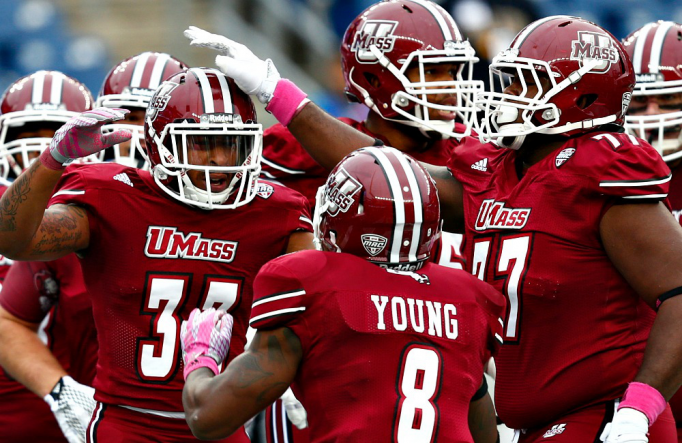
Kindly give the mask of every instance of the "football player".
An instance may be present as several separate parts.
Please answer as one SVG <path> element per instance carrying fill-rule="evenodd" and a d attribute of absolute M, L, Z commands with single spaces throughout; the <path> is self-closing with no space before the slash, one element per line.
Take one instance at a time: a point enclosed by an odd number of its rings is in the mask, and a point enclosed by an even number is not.
<path fill-rule="evenodd" d="M 632 60 L 635 71 L 636 84 L 625 121 L 628 131 L 648 141 L 656 148 L 672 171 L 668 199 L 674 216 L 679 222 L 682 211 L 682 176 L 679 172 L 682 161 L 682 68 L 682 25 L 669 21 L 658 21 L 649 23 L 634 31 L 623 41 L 626 51 Z M 678 440 L 682 443 L 682 394 L 678 392 L 670 401 L 673 414 L 676 419 L 678 430 Z"/>
<path fill-rule="evenodd" d="M 203 439 L 215 439 L 231 434 L 254 414 L 281 396 L 290 384 L 308 411 L 311 441 L 427 442 L 432 441 L 472 442 L 468 421 L 470 400 L 482 386 L 484 364 L 501 342 L 505 301 L 502 294 L 464 271 L 438 266 L 427 260 L 439 233 L 440 215 L 438 196 L 435 184 L 419 163 L 394 148 L 363 148 L 343 160 L 332 172 L 325 186 L 318 193 L 314 222 L 320 251 L 309 251 L 277 258 L 262 267 L 254 283 L 254 300 L 250 324 L 258 330 L 248 350 L 218 375 L 218 368 L 228 350 L 232 317 L 218 310 L 194 311 L 181 330 L 186 382 L 182 397 L 188 421 L 195 435 Z"/>
<path fill-rule="evenodd" d="M 97 346 L 89 300 L 83 286 L 80 266 L 73 254 L 52 263 L 14 263 L 9 273 L 11 260 L 3 258 L 0 271 L 7 284 L 0 293 L 0 364 L 4 369 L 0 374 L 0 431 L 7 441 L 65 442 L 65 438 L 72 442 L 83 441 L 89 414 L 75 415 L 79 406 L 94 407 L 91 389 L 80 384 L 91 384 L 95 370 Z M 39 71 L 13 82 L 3 94 L 0 105 L 0 167 L 3 179 L 12 180 L 47 148 L 56 130 L 71 118 L 93 107 L 92 94 L 82 83 L 58 71 Z M 8 189 L 1 185 L 0 193 Z"/>
<path fill-rule="evenodd" d="M 98 108 L 69 120 L 54 136 L 50 147 L 12 184 L 0 206 L 0 251 L 15 259 L 50 260 L 78 251 L 87 289 L 92 296 L 92 308 L 99 341 L 98 368 L 94 383 L 97 406 L 87 434 L 90 442 L 142 442 L 153 436 L 157 441 L 170 442 L 194 440 L 181 412 L 182 364 L 179 358 L 179 326 L 193 308 L 219 307 L 235 315 L 234 345 L 229 360 L 242 351 L 250 310 L 253 277 L 264 263 L 280 254 L 312 247 L 312 226 L 305 197 L 285 187 L 258 182 L 262 134 L 251 99 L 218 70 L 196 68 L 179 72 L 162 83 L 151 100 L 145 118 L 146 150 L 153 169 L 149 172 L 109 162 L 65 167 L 73 159 L 95 154 L 106 147 L 128 140 L 132 134 L 122 129 L 103 134 L 102 126 L 123 119 L 125 110 Z M 248 441 L 243 429 L 230 438 L 230 442 Z"/>
<path fill-rule="evenodd" d="M 103 126 L 103 133 L 111 133 L 122 129 L 128 131 L 132 134 L 132 138 L 101 152 L 100 156 L 105 160 L 110 160 L 128 166 L 149 169 L 149 163 L 145 160 L 144 137 L 143 129 L 145 112 L 151 98 L 161 82 L 170 76 L 188 67 L 185 63 L 166 53 L 146 52 L 128 58 L 115 65 L 105 78 L 96 101 L 96 107 L 123 108 L 129 111 L 121 121 Z"/>
<path fill-rule="evenodd" d="M 376 3 L 359 14 L 347 28 L 341 46 L 341 63 L 346 84 L 345 92 L 350 101 L 365 104 L 370 110 L 365 121 L 359 122 L 346 117 L 338 119 L 364 133 L 427 163 L 444 166 L 461 136 L 470 133 L 475 118 L 474 93 L 483 90 L 483 82 L 472 80 L 473 64 L 478 61 L 473 48 L 462 34 L 452 16 L 439 5 L 429 0 L 397 0 Z M 316 190 L 324 183 L 330 171 L 311 158 L 285 126 L 277 124 L 264 131 L 263 175 L 301 192 L 314 207 Z M 462 236 L 445 231 L 432 259 L 444 265 L 461 269 L 463 262 L 460 252 Z M 193 27 L 184 32 L 194 45 L 215 47 L 222 38 Z"/>
<path fill-rule="evenodd" d="M 550 437 L 555 443 L 590 441 L 676 442 L 674 421 L 666 402 L 682 383 L 682 331 L 679 325 L 682 307 L 682 230 L 662 201 L 667 197 L 670 171 L 656 150 L 643 140 L 623 132 L 624 119 L 635 83 L 634 68 L 621 43 L 602 27 L 578 17 L 552 15 L 528 24 L 491 63 L 491 91 L 478 94 L 476 101 L 485 115 L 479 130 L 482 139 L 465 138 L 445 167 L 427 166 L 437 183 L 445 229 L 464 223 L 467 267 L 472 273 L 504 292 L 508 303 L 503 345 L 497 357 L 496 404 L 498 415 L 508 425 L 518 430 L 520 443 L 539 442 Z M 302 116 L 316 112 L 292 84 L 279 80 L 269 103 L 288 103 L 286 112 L 280 108 L 277 116 L 321 165 L 330 167 L 369 138 L 360 132 L 343 134 L 343 145 L 321 130 L 307 135 L 302 131 L 332 127 L 327 119 L 314 126 L 300 119 L 280 118 L 295 114 Z M 249 93 L 263 95 L 268 62 L 239 63 L 239 51 L 225 51 L 215 63 Z"/>

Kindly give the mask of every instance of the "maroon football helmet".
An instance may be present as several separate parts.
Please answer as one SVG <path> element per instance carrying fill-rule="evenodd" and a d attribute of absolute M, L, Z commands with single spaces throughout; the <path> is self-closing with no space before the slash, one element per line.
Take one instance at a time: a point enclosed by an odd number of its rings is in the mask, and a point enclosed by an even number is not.
<path fill-rule="evenodd" d="M 624 41 L 624 46 L 633 63 L 635 71 L 636 83 L 632 101 L 625 120 L 628 131 L 650 142 L 661 154 L 666 162 L 674 161 L 682 156 L 682 25 L 668 21 L 659 21 L 647 24 L 630 34 Z M 647 107 L 650 100 L 658 103 L 658 113 L 647 113 Z"/>
<path fill-rule="evenodd" d="M 573 135 L 590 131 L 597 127 L 607 124 L 623 125 L 625 111 L 630 101 L 635 81 L 632 64 L 623 47 L 609 32 L 597 25 L 581 18 L 566 16 L 552 16 L 535 21 L 519 32 L 508 49 L 504 50 L 494 58 L 490 66 L 490 91 L 477 94 L 477 103 L 485 112 L 479 133 L 484 141 L 495 140 L 502 146 L 518 149 L 526 135 L 533 133 Z M 520 82 L 521 96 L 514 95 L 506 88 L 510 75 L 512 81 Z M 536 93 L 532 95 L 528 93 L 534 83 L 538 87 Z M 546 78 L 547 87 L 542 86 L 541 77 Z M 522 121 L 518 122 L 519 114 Z"/>
<path fill-rule="evenodd" d="M 436 131 L 446 136 L 457 136 L 468 135 L 475 116 L 474 94 L 483 90 L 483 82 L 472 80 L 473 65 L 478 59 L 472 46 L 464 40 L 454 20 L 443 8 L 428 0 L 392 0 L 374 4 L 359 15 L 346 30 L 341 47 L 342 67 L 346 84 L 345 91 L 350 100 L 363 103 L 385 119 L 420 128 L 427 136 L 430 131 Z M 459 67 L 455 80 L 431 82 L 425 80 L 425 71 L 435 63 L 455 63 Z M 451 120 L 437 120 L 429 118 L 429 108 L 454 113 Z M 411 67 L 419 67 L 420 79 L 416 82 L 410 81 L 404 73 Z M 452 94 L 448 101 L 437 104 L 428 102 L 429 97 L 436 94 Z M 464 124 L 465 131 L 460 133 L 454 132 L 455 114 Z"/>
<path fill-rule="evenodd" d="M 318 189 L 314 220 L 316 243 L 320 249 L 353 254 L 376 264 L 407 271 L 417 270 L 429 257 L 433 246 L 440 235 L 440 206 L 435 184 L 429 175 L 417 161 L 397 150 L 389 147 L 367 147 L 354 152 L 342 160 L 330 174 L 326 184 Z"/>
<path fill-rule="evenodd" d="M 16 178 L 27 165 L 49 146 L 51 138 L 43 136 L 17 139 L 16 135 L 21 132 L 31 132 L 43 129 L 57 129 L 72 117 L 91 109 L 94 101 L 89 89 L 79 81 L 60 72 L 41 70 L 17 80 L 6 89 L 2 97 L 0 107 L 0 177 L 6 180 L 10 175 L 10 170 Z"/>
<path fill-rule="evenodd" d="M 171 76 L 158 88 L 147 109 L 145 120 L 146 149 L 156 183 L 168 194 L 179 201 L 206 209 L 230 209 L 249 203 L 256 195 L 262 148 L 262 127 L 257 123 L 256 112 L 251 98 L 240 90 L 233 81 L 216 69 L 192 68 Z M 196 186 L 188 175 L 188 171 L 202 171 L 204 186 Z M 217 152 L 227 152 L 228 164 L 219 164 L 213 161 L 212 155 Z"/>
<path fill-rule="evenodd" d="M 156 52 L 145 52 L 126 59 L 114 66 L 106 76 L 99 93 L 97 100 L 97 106 L 113 108 L 125 108 L 133 111 L 137 109 L 146 110 L 148 103 L 161 82 L 174 74 L 186 69 L 187 65 L 169 54 Z M 141 161 L 145 155 L 142 143 L 144 139 L 143 126 L 134 124 L 120 122 L 103 126 L 104 133 L 125 129 L 131 132 L 133 136 L 130 142 L 125 142 L 125 146 L 115 145 L 109 149 L 102 151 L 102 155 L 113 156 L 113 161 L 130 166 L 139 166 L 147 169 L 148 164 Z"/>

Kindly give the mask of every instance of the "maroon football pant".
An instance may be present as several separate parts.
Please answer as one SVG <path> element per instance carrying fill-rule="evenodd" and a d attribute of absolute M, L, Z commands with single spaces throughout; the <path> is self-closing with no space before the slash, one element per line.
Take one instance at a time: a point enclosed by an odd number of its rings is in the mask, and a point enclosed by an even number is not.
<path fill-rule="evenodd" d="M 185 420 L 181 419 L 162 417 L 157 415 L 138 412 L 117 406 L 98 403 L 87 431 L 87 443 L 147 443 L 151 442 L 164 443 L 174 443 L 198 441 L 192 434 Z M 225 439 L 217 441 L 223 443 L 251 443 L 242 426 L 235 434 Z"/>
<path fill-rule="evenodd" d="M 614 402 L 609 402 L 580 410 L 565 416 L 545 426 L 539 428 L 531 429 L 522 432 L 518 443 L 538 443 L 542 442 L 553 443 L 601 443 L 600 437 L 606 424 L 612 420 L 614 413 Z M 669 405 L 649 429 L 649 443 L 677 443 L 677 436 L 675 423 Z"/>

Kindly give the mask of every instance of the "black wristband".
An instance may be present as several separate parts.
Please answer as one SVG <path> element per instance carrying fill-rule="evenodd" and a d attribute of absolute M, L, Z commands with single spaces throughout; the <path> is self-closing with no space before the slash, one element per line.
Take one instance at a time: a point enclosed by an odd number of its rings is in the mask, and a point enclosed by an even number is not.
<path fill-rule="evenodd" d="M 485 396 L 487 394 L 488 390 L 488 386 L 487 381 L 485 375 L 483 377 L 482 384 L 476 392 L 471 399 L 471 402 L 479 400 Z"/>
<path fill-rule="evenodd" d="M 682 294 L 682 286 L 675 288 L 668 291 L 659 296 L 656 302 L 656 309 L 658 309 L 662 303 L 668 299 L 678 295 Z"/>
<path fill-rule="evenodd" d="M 383 141 L 377 138 L 376 137 L 373 146 L 376 147 L 381 147 L 385 145 Z"/>

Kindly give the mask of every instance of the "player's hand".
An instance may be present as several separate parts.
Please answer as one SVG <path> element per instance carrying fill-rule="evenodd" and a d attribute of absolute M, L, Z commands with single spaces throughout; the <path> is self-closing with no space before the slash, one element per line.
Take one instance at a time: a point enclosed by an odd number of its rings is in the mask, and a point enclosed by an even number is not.
<path fill-rule="evenodd" d="M 77 116 L 73 117 L 57 130 L 50 143 L 50 147 L 41 154 L 41 162 L 50 169 L 57 170 L 62 169 L 76 159 L 86 157 L 113 145 L 127 141 L 133 136 L 128 130 L 118 130 L 106 134 L 102 134 L 102 126 L 124 118 L 128 110 L 113 108 L 97 108 L 92 110 L 84 112 Z"/>
<path fill-rule="evenodd" d="M 601 440 L 607 443 L 648 443 L 648 438 L 647 436 L 649 425 L 646 415 L 641 412 L 631 408 L 623 407 L 617 411 L 612 422 L 606 425 L 604 432 L 602 433 Z"/>
<path fill-rule="evenodd" d="M 49 405 L 57 420 L 62 431 L 69 443 L 85 443 L 86 439 L 86 431 L 96 404 L 94 397 L 95 390 L 91 387 L 80 384 L 74 380 L 69 376 L 64 376 L 58 382 L 49 394 L 43 398 Z"/>
<path fill-rule="evenodd" d="M 295 396 L 289 387 L 281 397 L 282 402 L 289 420 L 295 426 L 299 429 L 304 429 L 308 426 L 307 417 L 307 413 L 303 406 Z"/>
<path fill-rule="evenodd" d="M 256 96 L 261 103 L 268 104 L 272 98 L 277 84 L 281 77 L 273 63 L 270 59 L 262 60 L 255 55 L 250 49 L 243 45 L 220 35 L 210 33 L 194 26 L 190 26 L 183 34 L 191 41 L 189 45 L 208 48 L 218 51 L 222 55 L 216 56 L 216 66 L 227 76 L 233 78 L 238 87 L 247 94 Z"/>
<path fill-rule="evenodd" d="M 233 324 L 233 317 L 226 312 L 211 308 L 203 312 L 195 308 L 191 313 L 188 320 L 183 322 L 181 326 L 181 339 L 184 367 L 184 378 L 186 379 L 190 372 L 201 367 L 207 367 L 216 375 L 220 372 L 219 367 L 227 356 L 230 344 Z"/>

